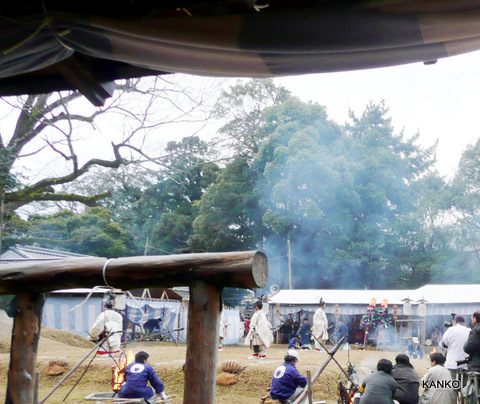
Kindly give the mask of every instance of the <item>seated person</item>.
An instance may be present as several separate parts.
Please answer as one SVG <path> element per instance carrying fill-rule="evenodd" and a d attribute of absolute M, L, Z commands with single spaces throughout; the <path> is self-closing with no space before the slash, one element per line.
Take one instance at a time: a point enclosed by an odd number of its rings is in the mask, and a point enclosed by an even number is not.
<path fill-rule="evenodd" d="M 393 399 L 397 400 L 401 404 L 417 404 L 419 399 L 419 392 L 420 378 L 417 372 L 411 364 L 407 355 L 403 354 L 399 354 L 395 359 L 396 363 L 393 367 L 391 375 L 397 382 L 397 389 Z"/>
<path fill-rule="evenodd" d="M 125 383 L 121 388 L 118 395 L 119 398 L 144 398 L 147 402 L 154 402 L 149 400 L 155 396 L 155 393 L 159 394 L 163 400 L 169 399 L 164 390 L 164 386 L 162 382 L 158 377 L 153 367 L 149 365 L 147 360 L 149 356 L 147 352 L 141 351 L 135 355 L 135 362 L 128 365 L 125 371 Z M 146 385 L 149 381 L 152 387 Z"/>
<path fill-rule="evenodd" d="M 431 366 L 424 375 L 421 381 L 422 385 L 425 389 L 420 398 L 419 404 L 432 404 L 436 403 L 447 404 L 456 404 L 456 391 L 451 388 L 444 388 L 436 387 L 434 383 L 441 381 L 451 381 L 452 379 L 449 370 L 444 367 L 446 359 L 444 355 L 438 352 L 430 355 Z"/>
<path fill-rule="evenodd" d="M 422 358 L 424 354 L 418 338 L 417 337 L 413 337 L 411 342 L 409 342 L 407 347 L 410 356 L 415 359 L 418 358 Z"/>
<path fill-rule="evenodd" d="M 301 337 L 300 335 L 296 335 L 296 336 L 292 338 L 289 342 L 288 349 L 295 348 L 301 348 L 302 346 Z"/>
<path fill-rule="evenodd" d="M 281 404 L 286 403 L 296 399 L 302 392 L 307 384 L 307 379 L 305 376 L 301 376 L 296 368 L 296 364 L 300 359 L 298 353 L 293 349 L 289 349 L 284 359 L 284 363 L 275 370 L 272 380 L 270 394 L 272 399 L 280 401 Z M 309 397 L 305 397 L 306 398 L 300 402 L 302 403 L 306 403 Z"/>
<path fill-rule="evenodd" d="M 370 374 L 364 379 L 360 388 L 360 392 L 362 393 L 360 400 L 360 404 L 393 404 L 394 402 L 393 398 L 396 392 L 397 387 L 397 383 L 391 375 L 393 366 L 392 362 L 386 359 L 380 359 L 377 365 L 377 372 Z"/>

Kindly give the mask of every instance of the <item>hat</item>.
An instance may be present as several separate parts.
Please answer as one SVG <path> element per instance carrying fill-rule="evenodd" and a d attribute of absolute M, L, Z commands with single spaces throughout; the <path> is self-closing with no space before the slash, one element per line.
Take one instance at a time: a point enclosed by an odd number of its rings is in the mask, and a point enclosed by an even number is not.
<path fill-rule="evenodd" d="M 419 343 L 419 339 L 417 337 L 413 337 L 412 340 L 412 342 L 418 344 Z"/>
<path fill-rule="evenodd" d="M 295 358 L 299 361 L 300 361 L 299 355 L 298 354 L 296 350 L 295 349 L 291 349 L 287 351 L 287 355 L 291 356 Z"/>

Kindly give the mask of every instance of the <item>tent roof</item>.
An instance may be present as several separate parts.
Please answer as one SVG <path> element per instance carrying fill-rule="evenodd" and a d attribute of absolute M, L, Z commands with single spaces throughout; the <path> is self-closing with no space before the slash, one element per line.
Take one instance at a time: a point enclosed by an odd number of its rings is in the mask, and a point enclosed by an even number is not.
<path fill-rule="evenodd" d="M 389 305 L 395 304 L 400 305 L 404 304 L 404 299 L 408 298 L 412 299 L 411 303 L 416 304 L 420 299 L 424 299 L 431 304 L 462 303 L 479 303 L 480 309 L 480 285 L 476 284 L 474 285 L 426 285 L 418 289 L 412 290 L 324 290 L 317 289 L 307 290 L 282 290 L 269 298 L 270 303 L 279 303 L 285 305 L 317 305 L 321 297 L 327 304 L 355 304 L 368 305 L 373 297 L 376 299 L 377 304 L 381 303 L 383 299 L 387 299 Z"/>
<path fill-rule="evenodd" d="M 463 1 L 401 0 L 380 2 L 312 0 L 207 0 L 200 2 L 189 0 L 166 0 L 161 2 L 149 0 L 18 0 L 2 10 L 0 22 L 0 95 L 32 94 L 65 89 L 78 89 L 96 105 L 101 105 L 114 89 L 112 81 L 117 79 L 178 72 L 225 77 L 267 77 L 371 68 L 418 62 L 430 62 L 445 57 L 480 49 L 480 0 Z"/>
<path fill-rule="evenodd" d="M 0 256 L 0 262 L 5 263 L 9 261 L 14 261 L 24 259 L 55 259 L 77 257 L 91 257 L 91 256 L 80 254 L 57 250 L 49 249 L 33 246 L 29 246 L 17 244 L 11 247 Z"/>

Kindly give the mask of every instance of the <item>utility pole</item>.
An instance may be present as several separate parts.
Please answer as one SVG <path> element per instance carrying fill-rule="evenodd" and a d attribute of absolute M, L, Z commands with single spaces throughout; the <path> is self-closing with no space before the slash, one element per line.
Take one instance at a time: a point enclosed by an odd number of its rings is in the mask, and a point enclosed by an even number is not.
<path fill-rule="evenodd" d="M 149 248 L 148 244 L 149 238 L 147 235 L 146 239 L 144 251 L 144 256 L 146 256 L 148 251 L 148 246 Z"/>
<path fill-rule="evenodd" d="M 5 200 L 5 192 L 3 187 L 1 187 L 0 192 L 0 253 L 1 255 L 3 245 L 2 244 L 3 236 L 4 220 Z"/>
<path fill-rule="evenodd" d="M 292 281 L 291 262 L 291 247 L 290 238 L 287 239 L 288 253 L 288 265 L 289 283 L 289 288 L 291 291 L 292 287 Z"/>

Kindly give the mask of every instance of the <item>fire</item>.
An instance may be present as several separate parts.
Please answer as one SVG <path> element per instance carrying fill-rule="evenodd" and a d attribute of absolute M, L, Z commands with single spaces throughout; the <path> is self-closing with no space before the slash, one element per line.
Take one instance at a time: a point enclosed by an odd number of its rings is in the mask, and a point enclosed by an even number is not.
<path fill-rule="evenodd" d="M 120 390 L 125 381 L 125 372 L 127 365 L 134 361 L 134 355 L 133 351 L 129 350 L 126 355 L 121 356 L 117 365 L 112 366 L 112 380 L 111 384 L 112 386 L 112 390 L 116 393 Z"/>
<path fill-rule="evenodd" d="M 432 354 L 437 352 L 437 350 L 435 346 L 433 346 L 433 349 L 431 351 Z"/>

